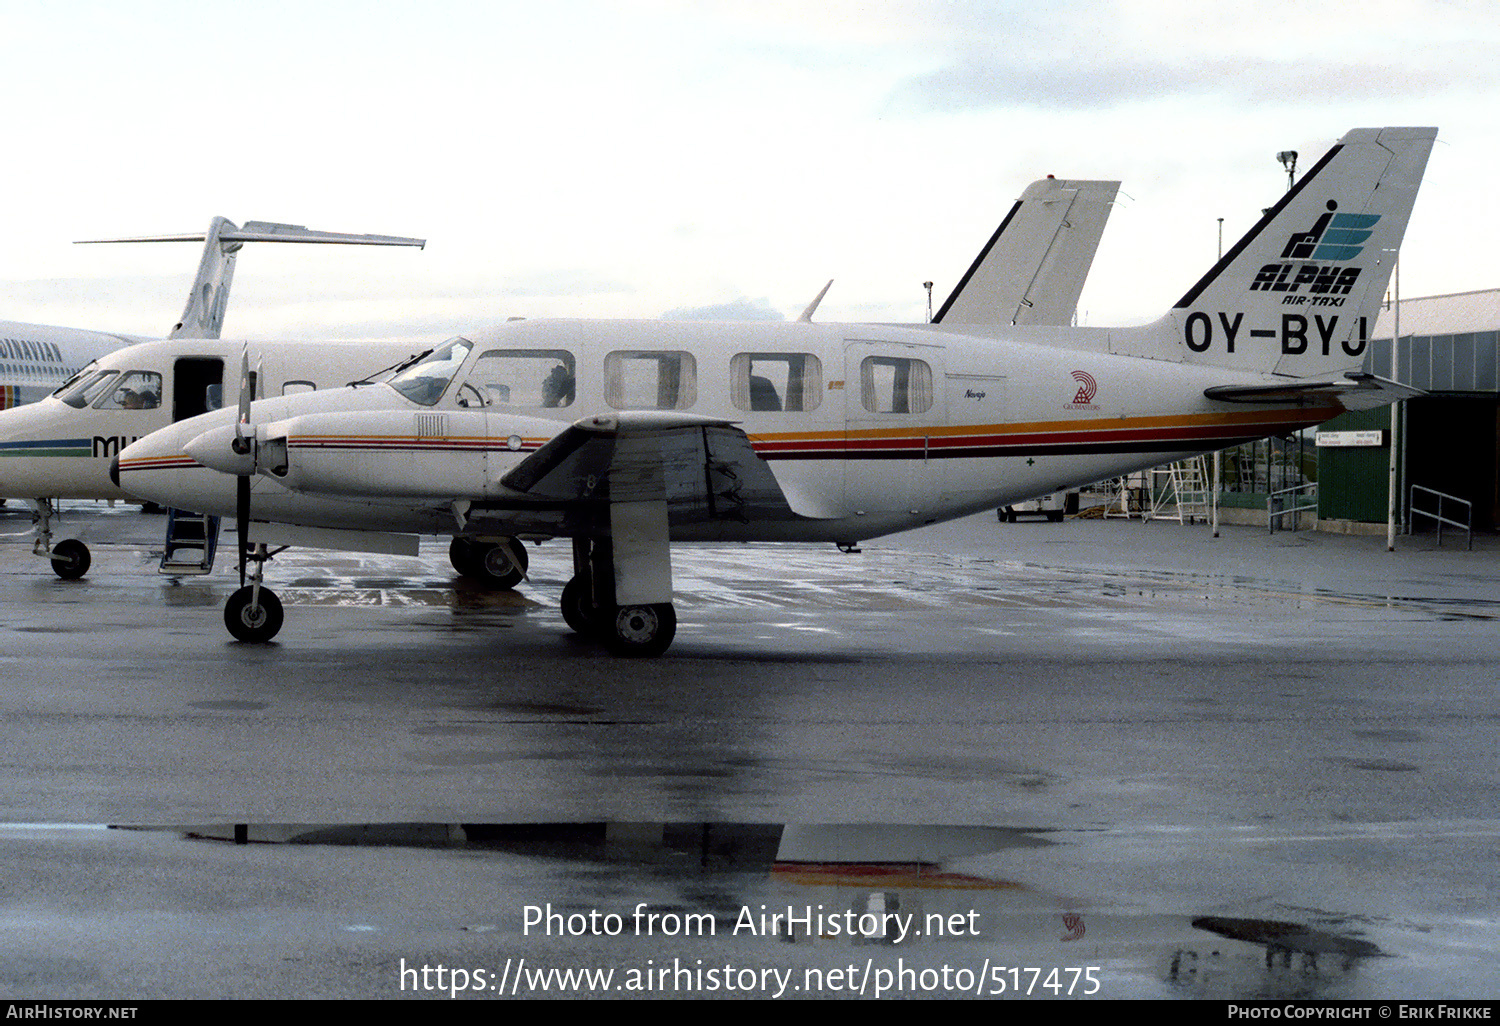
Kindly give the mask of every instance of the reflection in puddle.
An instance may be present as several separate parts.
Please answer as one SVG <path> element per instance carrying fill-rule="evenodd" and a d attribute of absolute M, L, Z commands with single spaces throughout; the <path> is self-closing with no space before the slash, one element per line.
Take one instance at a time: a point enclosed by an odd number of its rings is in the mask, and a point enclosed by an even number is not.
<path fill-rule="evenodd" d="M 602 966 L 641 956 L 640 938 L 651 937 L 653 957 L 705 964 L 731 959 L 799 972 L 852 964 L 877 971 L 933 973 L 927 995 L 1029 996 L 1335 998 L 1362 994 L 1364 967 L 1389 953 L 1362 935 L 1369 918 L 1278 905 L 1249 907 L 1239 917 L 1224 910 L 1157 911 L 1108 894 L 1066 894 L 1043 885 L 1047 867 L 1090 841 L 1087 836 L 1014 828 L 857 824 L 597 823 L 547 824 L 273 824 L 166 828 L 196 839 L 287 845 L 432 849 L 433 873 L 448 858 L 493 860 L 485 874 L 508 873 L 538 893 L 524 913 L 579 958 Z M 522 950 L 536 956 L 536 941 L 504 918 L 452 927 L 495 945 L 492 961 Z M 955 989 L 938 981 L 961 966 L 969 986 Z M 984 965 L 1008 967 L 998 976 L 981 972 Z M 601 921 L 620 928 L 612 932 L 592 928 Z"/>

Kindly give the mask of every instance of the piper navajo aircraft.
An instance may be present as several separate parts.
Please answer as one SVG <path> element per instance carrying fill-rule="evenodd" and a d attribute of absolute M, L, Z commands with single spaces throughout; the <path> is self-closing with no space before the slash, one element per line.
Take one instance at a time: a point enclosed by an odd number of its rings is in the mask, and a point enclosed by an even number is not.
<path fill-rule="evenodd" d="M 28 499 L 39 517 L 36 553 L 50 558 L 60 577 L 78 577 L 88 570 L 88 548 L 73 538 L 52 547 L 50 528 L 57 498 L 128 498 L 107 483 L 105 470 L 120 446 L 169 422 L 207 410 L 205 393 L 213 356 L 238 356 L 241 348 L 200 341 L 220 338 L 238 252 L 248 242 L 425 247 L 425 240 L 391 236 L 322 232 L 296 225 L 251 221 L 242 228 L 222 217 L 214 217 L 205 233 L 87 241 L 83 244 L 203 241 L 205 247 L 181 317 L 165 338 L 189 342 L 148 343 L 142 338 L 0 321 L 0 451 L 0 497 Z M 196 394 L 177 393 L 165 404 L 162 368 L 140 358 L 142 350 L 127 347 L 134 343 L 156 345 L 155 353 L 169 350 L 194 358 Z M 357 375 L 368 371 L 386 350 L 397 360 L 395 344 L 377 347 L 378 353 L 352 353 Z M 100 412 L 94 424 L 80 413 L 90 409 Z M 67 420 L 66 438 L 57 432 L 60 416 Z M 96 473 L 78 473 L 92 461 Z M 57 403 L 42 402 L 49 396 L 64 397 Z M 323 378 L 327 384 L 344 377 Z M 166 388 L 174 386 L 169 372 Z"/>
<path fill-rule="evenodd" d="M 114 470 L 125 490 L 155 501 L 236 517 L 254 546 L 254 578 L 229 598 L 225 624 L 241 640 L 266 640 L 281 628 L 282 609 L 261 578 L 270 547 L 306 534 L 328 541 L 368 533 L 394 549 L 424 533 L 495 543 L 500 554 L 516 552 L 520 540 L 571 538 L 575 572 L 560 600 L 567 624 L 624 654 L 659 655 L 675 634 L 670 563 L 671 541 L 816 541 L 843 546 L 1274 434 L 1300 430 L 1348 409 L 1373 408 L 1414 392 L 1358 370 L 1437 130 L 1427 127 L 1352 130 L 1157 322 L 1129 328 L 840 324 L 571 321 L 517 322 L 451 340 L 385 383 L 249 403 L 175 424 L 125 448 Z"/>
<path fill-rule="evenodd" d="M 202 413 L 214 406 L 239 402 L 237 375 L 224 372 L 243 356 L 260 369 L 253 394 L 265 397 L 326 387 L 368 376 L 374 367 L 388 367 L 414 354 L 408 341 L 356 343 L 222 342 L 217 341 L 228 277 L 206 254 L 193 295 L 218 299 L 189 306 L 179 327 L 194 325 L 196 336 L 126 347 L 96 362 L 66 388 L 30 409 L 0 412 L 0 496 L 109 499 L 131 498 L 109 479 L 110 462 L 126 444 L 174 422 Z M 1059 180 L 1049 176 L 1028 186 L 980 252 L 938 315 L 975 324 L 1069 324 L 1119 187 L 1119 182 Z M 36 552 L 50 557 L 54 571 L 68 580 L 86 574 L 92 559 L 84 543 L 72 538 L 51 544 L 52 503 L 47 499 L 33 499 L 39 513 Z M 488 584 L 508 587 L 522 579 L 510 560 L 493 555 L 493 544 L 458 549 L 457 569 Z M 212 547 L 196 546 L 196 570 L 176 559 L 169 536 L 163 573 L 208 573 L 213 561 Z M 257 237 L 292 227 L 251 223 Z M 227 223 L 218 219 L 209 234 L 216 238 Z M 383 237 L 337 236 L 357 240 Z"/>

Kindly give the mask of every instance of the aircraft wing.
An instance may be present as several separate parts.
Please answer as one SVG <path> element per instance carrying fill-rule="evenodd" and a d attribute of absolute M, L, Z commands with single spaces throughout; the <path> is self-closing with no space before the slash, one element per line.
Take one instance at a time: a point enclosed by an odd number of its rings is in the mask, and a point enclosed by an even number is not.
<path fill-rule="evenodd" d="M 525 503 L 585 513 L 592 507 L 602 519 L 610 504 L 665 501 L 671 525 L 770 520 L 823 519 L 836 514 L 813 496 L 788 496 L 741 428 L 727 420 L 665 412 L 625 412 L 579 420 L 562 431 L 502 478 L 500 484 L 524 497 Z"/>
<path fill-rule="evenodd" d="M 1296 380 L 1274 384 L 1213 386 L 1204 391 L 1206 398 L 1230 403 L 1284 405 L 1290 403 L 1309 406 L 1337 405 L 1348 411 L 1374 409 L 1400 400 L 1425 395 L 1424 391 L 1365 373 L 1349 373 L 1335 378 Z"/>

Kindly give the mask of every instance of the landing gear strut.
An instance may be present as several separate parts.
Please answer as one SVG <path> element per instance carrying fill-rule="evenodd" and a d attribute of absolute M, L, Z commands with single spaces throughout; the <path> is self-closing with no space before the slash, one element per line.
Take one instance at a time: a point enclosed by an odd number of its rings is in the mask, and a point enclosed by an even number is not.
<path fill-rule="evenodd" d="M 33 547 L 33 554 L 49 558 L 54 572 L 63 580 L 74 580 L 83 577 L 91 567 L 91 554 L 84 543 L 75 539 L 65 539 L 52 545 L 51 519 L 57 514 L 50 498 L 39 498 L 32 501 L 37 532 Z"/>
<path fill-rule="evenodd" d="M 651 657 L 664 653 L 675 637 L 676 621 L 675 609 L 670 602 L 620 606 L 613 603 L 615 588 L 612 544 L 609 540 L 574 539 L 575 573 L 563 589 L 560 607 L 565 621 L 574 632 L 596 638 L 618 656 Z"/>

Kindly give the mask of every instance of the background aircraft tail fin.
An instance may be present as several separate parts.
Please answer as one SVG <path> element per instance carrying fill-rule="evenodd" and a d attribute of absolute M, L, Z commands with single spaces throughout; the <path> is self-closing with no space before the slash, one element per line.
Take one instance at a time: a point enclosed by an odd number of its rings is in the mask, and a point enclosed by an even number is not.
<path fill-rule="evenodd" d="M 197 274 L 192 285 L 182 317 L 169 334 L 170 338 L 220 338 L 237 252 L 245 242 L 284 242 L 425 247 L 425 240 L 402 237 L 321 232 L 295 225 L 250 221 L 241 229 L 223 217 L 214 217 L 206 233 L 82 241 L 87 243 L 156 242 L 200 241 L 205 243 Z"/>
<path fill-rule="evenodd" d="M 934 323 L 961 324 L 1024 324 L 1066 326 L 1072 324 L 1078 300 L 1120 185 L 1118 181 L 1058 180 L 1049 176 L 1027 187 L 933 319 Z"/>
<path fill-rule="evenodd" d="M 1437 131 L 1436 128 L 1390 128 L 1350 130 L 1158 323 L 1141 332 L 1120 332 L 1110 345 L 1116 352 L 1302 378 L 1360 369 Z"/>

